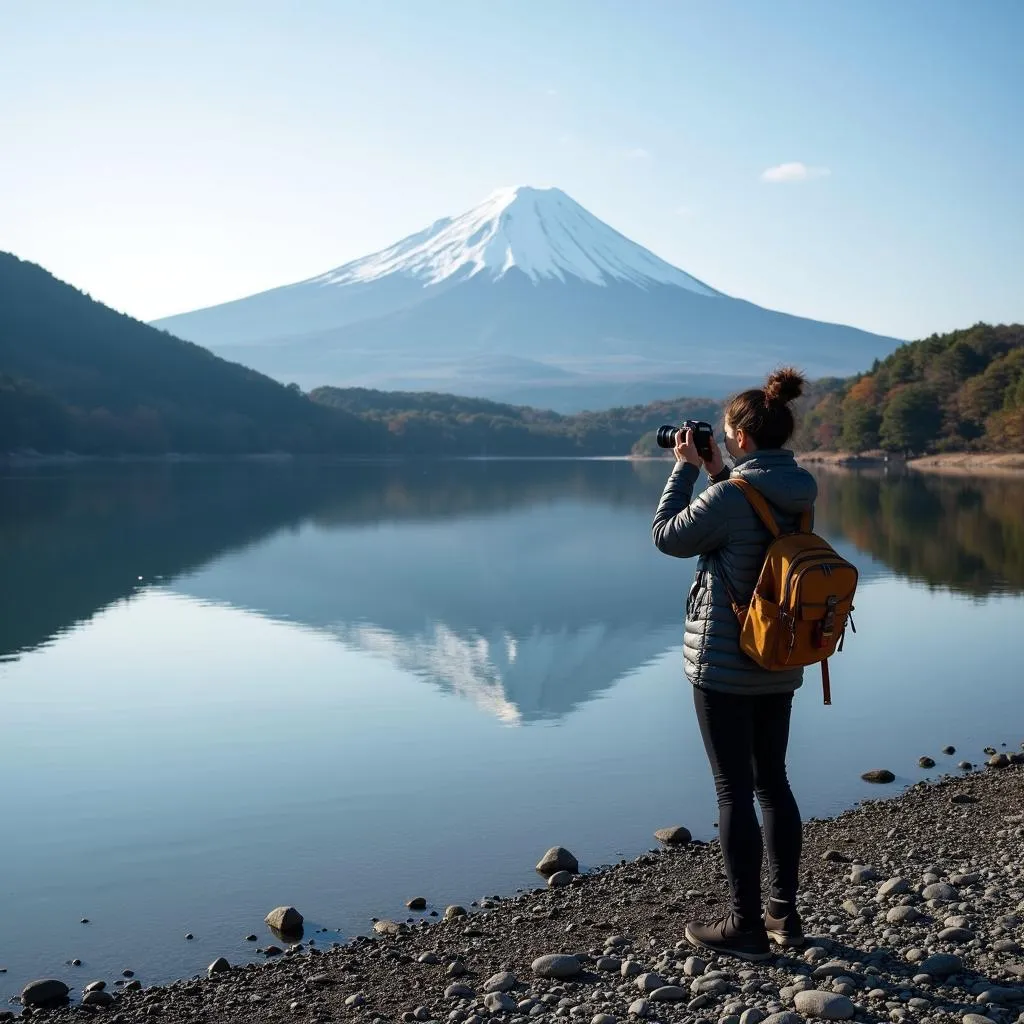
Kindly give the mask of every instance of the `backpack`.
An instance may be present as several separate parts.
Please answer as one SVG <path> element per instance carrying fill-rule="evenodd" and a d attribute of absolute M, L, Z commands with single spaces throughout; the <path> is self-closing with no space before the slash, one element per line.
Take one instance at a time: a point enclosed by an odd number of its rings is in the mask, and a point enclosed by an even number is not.
<path fill-rule="evenodd" d="M 852 617 L 853 601 L 859 575 L 856 567 L 837 553 L 826 541 L 811 531 L 811 512 L 803 513 L 797 531 L 783 534 L 766 499 L 751 483 L 736 476 L 727 482 L 738 487 L 773 537 L 749 605 L 741 606 L 726 581 L 730 602 L 740 624 L 740 649 L 761 667 L 770 671 L 821 663 L 824 704 L 831 705 L 828 658 L 843 646 L 847 623 L 855 634 L 856 630 Z"/>

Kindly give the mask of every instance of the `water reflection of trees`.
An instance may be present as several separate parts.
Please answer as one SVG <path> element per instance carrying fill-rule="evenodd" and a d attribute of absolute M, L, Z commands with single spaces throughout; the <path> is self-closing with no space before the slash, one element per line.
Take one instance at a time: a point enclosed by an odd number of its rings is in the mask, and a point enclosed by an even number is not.
<path fill-rule="evenodd" d="M 897 574 L 921 582 L 981 597 L 995 591 L 1024 593 L 1024 478 L 1009 477 L 974 478 L 910 473 L 894 476 L 880 474 L 819 472 L 818 524 L 822 529 L 844 537 L 890 567 Z"/>

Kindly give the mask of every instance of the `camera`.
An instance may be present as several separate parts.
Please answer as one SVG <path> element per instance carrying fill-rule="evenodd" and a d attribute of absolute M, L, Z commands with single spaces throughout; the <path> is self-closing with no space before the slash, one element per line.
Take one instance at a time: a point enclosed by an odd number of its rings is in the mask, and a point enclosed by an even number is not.
<path fill-rule="evenodd" d="M 708 460 L 712 457 L 711 442 L 713 435 L 712 425 L 704 421 L 688 420 L 677 427 L 672 425 L 663 425 L 658 428 L 656 439 L 658 446 L 667 449 L 675 448 L 677 433 L 685 433 L 688 429 L 692 430 L 694 443 L 702 459 Z"/>

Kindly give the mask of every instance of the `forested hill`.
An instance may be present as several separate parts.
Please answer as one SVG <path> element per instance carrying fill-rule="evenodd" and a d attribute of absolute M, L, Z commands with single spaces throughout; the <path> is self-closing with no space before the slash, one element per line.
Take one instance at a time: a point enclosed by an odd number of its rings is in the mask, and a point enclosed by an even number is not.
<path fill-rule="evenodd" d="M 356 452 L 383 445 L 382 430 L 363 419 L 317 405 L 271 379 L 110 309 L 37 266 L 0 252 L 0 452 L 27 449 L 43 452 L 114 453 L 235 453 L 279 451 Z"/>
<path fill-rule="evenodd" d="M 659 425 L 691 418 L 721 420 L 723 402 L 713 399 L 683 398 L 593 412 L 565 415 L 546 410 L 508 405 L 481 399 L 434 393 L 380 391 L 368 389 L 322 387 L 309 393 L 313 401 L 350 412 L 385 427 L 402 452 L 412 454 L 443 453 L 453 455 L 625 455 L 646 445 Z"/>
<path fill-rule="evenodd" d="M 979 323 L 971 328 L 905 344 L 868 372 L 853 378 L 817 381 L 804 405 L 797 442 L 802 449 L 834 449 L 855 452 L 877 449 L 916 453 L 964 450 L 993 451 L 1024 451 L 1024 324 L 993 326 Z"/>
<path fill-rule="evenodd" d="M 34 264 L 0 252 L 0 451 L 108 455 L 294 453 L 362 455 L 528 455 L 543 456 L 628 454 L 639 437 L 664 422 L 720 416 L 721 402 L 686 399 L 570 416 L 450 395 L 322 388 L 310 396 L 108 308 Z"/>

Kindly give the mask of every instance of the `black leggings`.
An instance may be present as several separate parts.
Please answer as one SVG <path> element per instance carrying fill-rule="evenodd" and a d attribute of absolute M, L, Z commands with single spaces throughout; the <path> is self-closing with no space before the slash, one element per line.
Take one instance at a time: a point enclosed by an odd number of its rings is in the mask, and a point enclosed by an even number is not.
<path fill-rule="evenodd" d="M 786 759 L 793 694 L 763 695 L 736 695 L 707 691 L 694 687 L 694 701 L 701 733 L 714 776 L 719 808 L 719 829 L 726 874 L 732 893 L 733 910 L 745 924 L 761 917 L 761 871 L 763 851 L 762 836 L 753 805 L 755 792 L 762 811 L 770 871 L 770 898 L 791 904 L 796 898 L 802 839 L 800 814 L 786 775 Z"/>

